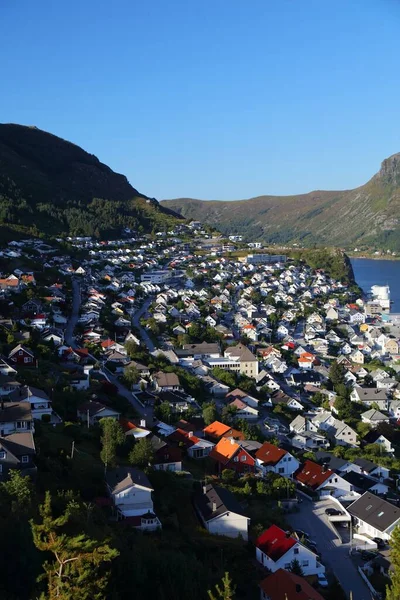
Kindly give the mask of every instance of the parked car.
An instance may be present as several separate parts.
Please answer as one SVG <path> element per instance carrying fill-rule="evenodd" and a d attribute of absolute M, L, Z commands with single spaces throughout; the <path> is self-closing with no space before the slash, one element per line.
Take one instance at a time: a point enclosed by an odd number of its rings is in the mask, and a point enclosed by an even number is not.
<path fill-rule="evenodd" d="M 333 508 L 328 508 L 325 510 L 325 514 L 329 516 L 339 516 L 344 514 L 343 512 L 337 509 Z"/>
<path fill-rule="evenodd" d="M 300 529 L 298 529 L 294 531 L 300 539 L 303 538 L 307 539 L 309 538 L 309 534 L 308 534 L 304 531 Z"/>
<path fill-rule="evenodd" d="M 374 537 L 373 540 L 377 545 L 380 549 L 385 547 L 386 545 L 385 541 L 381 538 L 377 537 Z"/>
<path fill-rule="evenodd" d="M 317 575 L 318 579 L 318 585 L 324 588 L 329 586 L 328 582 L 324 574 L 320 573 Z"/>
<path fill-rule="evenodd" d="M 378 556 L 378 553 L 373 551 L 366 550 L 362 550 L 360 553 L 361 559 L 367 561 L 372 560 Z"/>

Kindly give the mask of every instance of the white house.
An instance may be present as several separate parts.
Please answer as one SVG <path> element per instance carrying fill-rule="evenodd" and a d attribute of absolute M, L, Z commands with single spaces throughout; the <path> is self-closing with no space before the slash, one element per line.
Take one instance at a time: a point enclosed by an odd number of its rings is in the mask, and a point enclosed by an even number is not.
<path fill-rule="evenodd" d="M 276 446 L 268 442 L 264 442 L 262 446 L 257 451 L 255 455 L 256 459 L 256 470 L 264 476 L 269 472 L 275 473 L 285 477 L 290 477 L 299 467 L 300 463 L 294 456 L 287 451 L 279 448 Z"/>
<path fill-rule="evenodd" d="M 196 496 L 194 501 L 196 510 L 203 524 L 210 534 L 221 535 L 233 538 L 241 537 L 244 541 L 248 541 L 248 528 L 250 519 L 245 514 L 243 509 L 232 493 L 225 489 L 209 484 L 203 487 L 202 492 Z"/>
<path fill-rule="evenodd" d="M 263 566 L 274 572 L 281 568 L 289 570 L 292 561 L 297 560 L 305 576 L 321 574 L 325 573 L 325 567 L 320 563 L 316 554 L 296 539 L 276 525 L 272 525 L 270 528 L 263 532 L 255 542 L 256 548 L 256 558 Z"/>
<path fill-rule="evenodd" d="M 32 416 L 35 419 L 41 419 L 43 415 L 51 416 L 52 412 L 52 403 L 45 391 L 29 386 L 23 386 L 8 396 L 8 399 L 13 402 L 29 402 L 31 406 Z"/>
<path fill-rule="evenodd" d="M 148 530 L 152 531 L 161 528 L 161 524 L 158 518 L 154 513 L 152 495 L 153 489 L 147 477 L 143 472 L 131 467 L 122 467 L 108 472 L 106 478 L 107 487 L 116 509 L 118 518 L 129 518 L 133 526 L 143 530 Z"/>
<path fill-rule="evenodd" d="M 357 500 L 350 505 L 347 510 L 353 517 L 358 533 L 367 535 L 372 538 L 379 537 L 385 540 L 389 540 L 394 528 L 400 523 L 400 512 L 398 507 L 370 492 L 366 492 Z"/>

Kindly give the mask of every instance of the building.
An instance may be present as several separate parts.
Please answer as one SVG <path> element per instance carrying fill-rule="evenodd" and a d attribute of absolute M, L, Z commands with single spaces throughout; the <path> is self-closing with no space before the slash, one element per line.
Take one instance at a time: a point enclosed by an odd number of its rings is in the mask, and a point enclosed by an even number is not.
<path fill-rule="evenodd" d="M 36 470 L 33 460 L 36 453 L 32 431 L 21 433 L 15 433 L 4 437 L 0 437 L 0 481 L 4 481 L 8 476 L 10 470 L 14 469 L 18 470 L 24 475 L 31 475 L 35 474 Z"/>
<path fill-rule="evenodd" d="M 14 349 L 9 352 L 8 359 L 13 363 L 19 365 L 32 366 L 36 366 L 36 360 L 34 355 L 31 350 L 19 344 Z"/>
<path fill-rule="evenodd" d="M 291 599 L 298 600 L 324 600 L 320 593 L 311 586 L 303 577 L 282 569 L 279 569 L 271 574 L 260 583 L 260 600 L 287 600 Z"/>
<path fill-rule="evenodd" d="M 155 391 L 159 392 L 164 391 L 177 391 L 181 390 L 180 382 L 178 377 L 175 373 L 171 373 L 157 372 L 152 377 L 155 388 Z"/>
<path fill-rule="evenodd" d="M 389 540 L 394 528 L 400 523 L 400 511 L 398 507 L 370 492 L 366 492 L 357 500 L 350 505 L 347 510 L 353 518 L 358 533 L 365 534 L 370 537 L 379 537 L 385 540 Z"/>
<path fill-rule="evenodd" d="M 146 272 L 141 275 L 141 282 L 146 283 L 156 284 L 160 284 L 164 283 L 169 280 L 170 276 L 171 276 L 171 272 L 167 270 L 155 270 L 153 271 Z"/>
<path fill-rule="evenodd" d="M 344 478 L 325 466 L 327 465 L 320 465 L 307 459 L 294 475 L 294 479 L 301 485 L 315 493 L 320 497 L 332 496 L 337 497 L 349 495 L 352 490 L 352 485 L 343 479 Z"/>
<path fill-rule="evenodd" d="M 120 413 L 109 407 L 101 403 L 96 401 L 91 400 L 83 404 L 78 408 L 77 415 L 80 420 L 89 424 L 92 426 L 99 422 L 103 418 L 112 418 L 118 421 L 120 417 Z"/>
<path fill-rule="evenodd" d="M 241 536 L 244 541 L 248 541 L 248 528 L 250 519 L 246 515 L 243 509 L 232 493 L 225 489 L 209 484 L 202 488 L 202 491 L 195 496 L 194 503 L 196 511 L 205 527 L 209 533 L 217 535 L 222 535 L 233 538 Z"/>
<path fill-rule="evenodd" d="M 191 431 L 187 432 L 179 427 L 168 436 L 168 441 L 179 445 L 186 449 L 188 456 L 195 459 L 199 459 L 206 458 L 214 447 L 214 443 L 198 437 Z"/>
<path fill-rule="evenodd" d="M 250 254 L 246 256 L 245 262 L 248 264 L 257 265 L 268 264 L 281 263 L 285 263 L 288 258 L 284 255 L 277 255 L 263 254 Z"/>
<path fill-rule="evenodd" d="M 275 525 L 273 525 L 258 537 L 255 543 L 256 549 L 256 557 L 257 561 L 274 573 L 280 569 L 290 569 L 292 561 L 297 560 L 305 576 L 325 573 L 325 567 L 319 561 L 317 555 L 287 532 Z"/>
<path fill-rule="evenodd" d="M 255 459 L 241 444 L 236 442 L 233 438 L 227 438 L 223 437 L 220 440 L 212 450 L 209 456 L 216 462 L 219 472 L 225 469 L 230 469 L 239 473 L 254 472 L 255 468 Z"/>
<path fill-rule="evenodd" d="M 228 347 L 225 351 L 224 356 L 233 360 L 240 364 L 240 373 L 245 375 L 249 377 L 255 378 L 258 376 L 259 368 L 259 364 L 257 358 L 246 346 L 242 344 L 238 344 L 237 346 Z"/>
<path fill-rule="evenodd" d="M 1 402 L 0 413 L 0 436 L 3 437 L 11 434 L 30 431 L 34 432 L 34 426 L 30 402 L 21 402 L 17 403 L 13 402 Z"/>
<path fill-rule="evenodd" d="M 41 419 L 45 415 L 52 416 L 52 403 L 46 392 L 37 388 L 30 386 L 22 386 L 7 397 L 10 402 L 30 402 L 33 419 Z"/>
<path fill-rule="evenodd" d="M 280 448 L 268 442 L 264 442 L 262 446 L 257 451 L 255 455 L 256 459 L 256 471 L 259 471 L 264 477 L 269 471 L 285 477 L 290 477 L 296 471 L 297 471 L 300 465 L 299 461 L 291 454 L 287 451 Z"/>
<path fill-rule="evenodd" d="M 106 476 L 106 482 L 109 493 L 112 499 L 117 513 L 117 517 L 121 519 L 129 519 L 133 526 L 140 529 L 152 531 L 161 528 L 161 524 L 158 518 L 154 513 L 152 494 L 153 489 L 146 475 L 140 470 L 130 467 L 123 467 L 109 471 Z"/>

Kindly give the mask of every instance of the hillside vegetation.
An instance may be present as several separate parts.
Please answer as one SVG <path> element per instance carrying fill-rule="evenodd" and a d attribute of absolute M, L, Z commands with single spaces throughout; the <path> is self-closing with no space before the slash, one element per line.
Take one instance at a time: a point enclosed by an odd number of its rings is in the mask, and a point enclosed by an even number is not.
<path fill-rule="evenodd" d="M 156 200 L 148 198 L 132 187 L 125 176 L 116 173 L 96 158 L 79 147 L 58 137 L 33 127 L 8 124 L 1 124 L 0 129 L 0 230 L 6 235 L 7 229 L 22 233 L 57 235 L 65 234 L 102 236 L 120 232 L 122 227 L 149 231 L 167 228 L 179 217 L 166 208 L 161 207 Z"/>
<path fill-rule="evenodd" d="M 242 234 L 248 239 L 256 239 L 281 244 L 297 242 L 304 246 L 319 245 L 329 245 L 349 248 L 356 245 L 373 246 L 400 251 L 400 154 L 396 154 L 383 161 L 380 171 L 366 184 L 353 190 L 339 191 L 315 191 L 305 194 L 290 196 L 261 196 L 247 200 L 231 201 L 205 201 L 186 198 L 162 201 L 162 206 L 170 208 L 178 212 L 186 218 L 199 220 L 205 223 L 216 226 L 224 233 Z"/>

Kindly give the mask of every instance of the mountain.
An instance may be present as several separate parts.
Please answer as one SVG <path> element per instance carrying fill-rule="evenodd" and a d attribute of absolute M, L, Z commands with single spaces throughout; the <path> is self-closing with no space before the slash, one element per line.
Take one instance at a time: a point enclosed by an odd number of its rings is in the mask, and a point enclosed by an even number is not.
<path fill-rule="evenodd" d="M 150 199 L 132 187 L 125 176 L 116 173 L 96 158 L 79 147 L 56 136 L 36 128 L 12 124 L 0 124 L 0 224 L 2 232 L 8 228 L 23 233 L 54 235 L 66 234 L 79 235 L 107 235 L 118 234 L 123 226 L 146 231 L 167 227 L 178 218 L 182 218 L 165 207 L 161 207 L 156 200 Z"/>
<path fill-rule="evenodd" d="M 353 190 L 339 191 L 315 191 L 305 194 L 290 196 L 261 196 L 247 200 L 231 201 L 205 201 L 186 198 L 161 201 L 162 205 L 178 212 L 186 218 L 198 220 L 217 227 L 221 232 L 233 234 L 242 234 L 247 238 L 262 240 L 273 243 L 298 242 L 305 246 L 316 245 L 331 245 L 343 247 L 352 247 L 362 245 L 374 246 L 400 251 L 400 153 L 392 156 L 383 161 L 380 171 L 366 184 Z"/>

